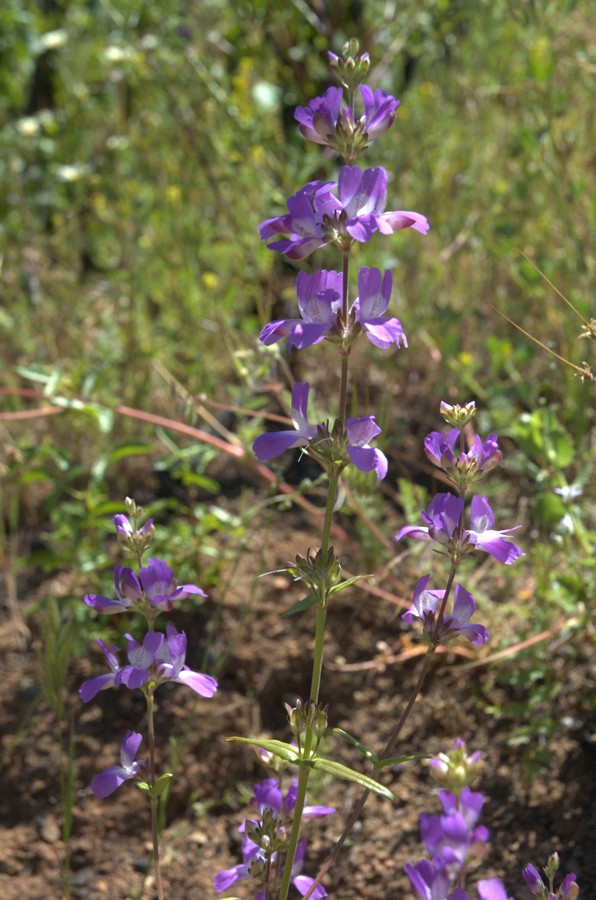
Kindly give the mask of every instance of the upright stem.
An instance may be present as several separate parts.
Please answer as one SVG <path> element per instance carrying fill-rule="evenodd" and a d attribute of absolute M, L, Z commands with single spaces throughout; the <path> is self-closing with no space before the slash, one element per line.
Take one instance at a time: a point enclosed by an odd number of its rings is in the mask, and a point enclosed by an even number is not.
<path fill-rule="evenodd" d="M 301 824 L 307 789 L 311 768 L 307 765 L 301 765 L 299 771 L 298 788 L 282 881 L 280 887 L 279 900 L 287 900 L 295 856 L 301 828 Z M 321 596 L 316 609 L 315 641 L 310 696 L 310 702 L 316 705 L 319 701 L 323 665 L 325 632 L 327 610 L 327 599 L 325 591 Z M 330 537 L 334 510 L 337 497 L 340 473 L 333 470 L 329 476 L 325 516 L 321 541 L 321 553 L 326 563 L 329 558 Z M 342 436 L 345 432 L 347 417 L 347 403 L 349 356 L 349 349 L 342 349 L 338 419 Z M 342 251 L 342 312 L 341 316 L 345 326 L 348 320 L 348 295 L 349 251 Z M 302 758 L 306 760 L 310 758 L 314 736 L 312 727 L 307 725 L 302 750 Z"/>
<path fill-rule="evenodd" d="M 338 418 L 342 432 L 345 430 L 347 415 L 347 396 L 348 380 L 349 348 L 346 350 L 342 350 L 341 359 L 341 371 L 340 394 Z M 345 325 L 348 319 L 348 285 L 349 263 L 349 252 L 344 251 L 342 255 L 342 319 Z"/>
<path fill-rule="evenodd" d="M 303 810 L 305 806 L 307 787 L 311 769 L 307 766 L 301 766 L 299 771 L 298 788 L 282 881 L 280 887 L 279 900 L 287 900 L 290 885 L 293 865 L 300 833 Z M 322 676 L 326 619 L 327 611 L 326 598 L 322 597 L 316 609 L 315 644 L 313 654 L 313 664 L 310 695 L 310 701 L 314 704 L 318 703 Z M 321 548 L 324 558 L 328 557 L 332 521 L 339 480 L 339 473 L 333 473 L 329 478 L 327 499 L 321 544 Z M 303 758 L 308 759 L 312 748 L 313 738 L 313 729 L 309 726 L 305 733 L 302 754 Z"/>
<path fill-rule="evenodd" d="M 161 873 L 159 849 L 158 815 L 159 809 L 159 797 L 150 796 L 151 820 L 151 828 L 156 886 L 158 896 L 158 900 L 164 900 L 164 894 Z M 151 788 L 156 782 L 155 749 L 154 710 L 153 693 L 149 692 L 146 694 L 147 704 L 148 736 L 149 748 L 149 776 Z"/>

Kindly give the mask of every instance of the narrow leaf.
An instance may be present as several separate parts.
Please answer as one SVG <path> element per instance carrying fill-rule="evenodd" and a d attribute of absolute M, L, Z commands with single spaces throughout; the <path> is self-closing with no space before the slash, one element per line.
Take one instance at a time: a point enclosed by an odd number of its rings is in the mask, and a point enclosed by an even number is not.
<path fill-rule="evenodd" d="M 290 763 L 296 763 L 300 762 L 297 747 L 291 744 L 273 739 L 268 739 L 262 740 L 243 737 L 233 736 L 226 738 L 226 741 L 237 741 L 261 748 Z"/>
<path fill-rule="evenodd" d="M 334 733 L 342 734 L 349 742 L 361 752 L 363 756 L 374 764 L 378 764 L 379 758 L 374 752 L 368 749 L 354 737 L 347 732 L 340 728 L 337 727 L 332 729 Z"/>
<path fill-rule="evenodd" d="M 312 761 L 312 764 L 315 769 L 320 769 L 335 777 L 345 779 L 358 784 L 362 787 L 387 798 L 393 799 L 393 795 L 391 791 L 371 777 L 351 769 L 344 765 L 332 760 L 315 757 Z"/>
<path fill-rule="evenodd" d="M 432 758 L 432 754 L 414 754 L 410 755 L 391 757 L 376 762 L 376 768 L 379 769 L 394 765 L 399 765 L 405 762 L 416 760 L 428 759 Z"/>
<path fill-rule="evenodd" d="M 328 592 L 329 595 L 339 592 L 359 581 L 367 578 L 374 577 L 371 575 L 358 575 L 345 580 L 332 587 Z"/>
<path fill-rule="evenodd" d="M 299 612 L 301 612 L 311 608 L 320 602 L 320 598 L 313 594 L 309 594 L 286 611 L 282 613 L 282 618 L 287 618 Z"/>

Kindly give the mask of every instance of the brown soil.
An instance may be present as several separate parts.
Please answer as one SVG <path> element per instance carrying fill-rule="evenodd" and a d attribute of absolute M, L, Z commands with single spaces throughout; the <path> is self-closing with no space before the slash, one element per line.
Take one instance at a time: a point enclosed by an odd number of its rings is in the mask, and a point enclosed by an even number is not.
<path fill-rule="evenodd" d="M 229 735 L 289 737 L 282 703 L 308 694 L 313 615 L 308 613 L 286 620 L 279 614 L 300 596 L 283 574 L 259 580 L 254 602 L 248 602 L 260 564 L 255 548 L 262 547 L 270 570 L 313 544 L 316 528 L 303 512 L 283 513 L 283 532 L 266 532 L 255 532 L 250 551 L 223 602 L 215 647 L 227 655 L 219 672 L 220 690 L 213 701 L 199 700 L 180 685 L 164 685 L 158 694 L 157 729 L 185 745 L 170 797 L 162 843 L 164 882 L 169 900 L 207 900 L 214 897 L 213 874 L 240 861 L 237 830 L 247 812 L 238 787 L 269 776 L 252 749 L 223 741 Z M 503 704 L 506 698 L 495 673 L 515 664 L 512 658 L 466 670 L 469 659 L 455 652 L 441 655 L 404 731 L 399 752 L 448 750 L 455 736 L 465 737 L 471 749 L 483 749 L 486 761 L 479 787 L 487 796 L 483 819 L 492 832 L 489 854 L 482 867 L 483 877 L 498 874 L 516 898 L 526 897 L 519 873 L 528 861 L 543 865 L 552 849 L 560 852 L 563 871 L 576 871 L 584 898 L 596 897 L 596 854 L 594 850 L 596 749 L 586 715 L 596 661 L 587 641 L 572 654 L 563 641 L 552 641 L 552 654 L 562 688 L 555 705 L 562 727 L 552 742 L 550 763 L 528 773 L 527 754 L 506 742 L 515 722 L 487 715 L 486 706 Z M 59 776 L 60 758 L 56 724 L 41 692 L 36 650 L 40 634 L 19 635 L 7 614 L 0 630 L 0 683 L 2 783 L 0 798 L 0 884 L 3 900 L 59 900 L 64 894 Z M 92 647 L 70 674 L 67 710 L 75 726 L 76 781 L 71 855 L 73 898 L 154 898 L 146 798 L 129 783 L 105 801 L 95 799 L 88 786 L 93 775 L 116 762 L 123 733 L 128 728 L 143 730 L 143 699 L 140 692 L 106 691 L 84 706 L 75 692 L 82 679 L 103 672 L 103 656 Z M 386 666 L 356 667 L 373 659 L 380 640 L 407 657 L 414 647 L 399 621 L 400 607 L 361 588 L 340 595 L 330 610 L 323 698 L 330 701 L 330 725 L 344 728 L 374 749 L 380 750 L 415 681 L 419 657 Z M 428 771 L 422 763 L 412 763 L 385 773 L 385 783 L 395 794 L 395 802 L 371 798 L 351 839 L 326 882 L 330 896 L 344 900 L 397 900 L 412 897 L 402 867 L 422 857 L 417 821 L 420 811 L 436 812 L 438 803 Z M 360 791 L 351 785 L 318 781 L 311 801 L 337 804 L 339 812 L 326 820 L 306 824 L 310 840 L 307 873 L 314 874 Z M 218 596 L 213 596 L 196 612 L 176 612 L 173 621 L 188 632 L 190 668 L 200 667 L 207 623 L 218 608 Z M 359 768 L 361 758 L 341 739 L 334 737 L 328 748 L 345 763 Z M 249 882 L 240 882 L 230 893 L 245 899 L 255 895 Z M 350 569 L 358 570 L 353 546 L 342 547 Z"/>

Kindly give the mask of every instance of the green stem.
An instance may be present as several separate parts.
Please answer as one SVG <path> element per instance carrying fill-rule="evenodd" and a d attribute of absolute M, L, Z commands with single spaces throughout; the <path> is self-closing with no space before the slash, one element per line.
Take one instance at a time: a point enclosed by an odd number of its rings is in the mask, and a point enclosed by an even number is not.
<path fill-rule="evenodd" d="M 345 431 L 347 415 L 347 399 L 348 377 L 349 355 L 350 350 L 348 348 L 341 351 L 341 370 L 340 393 L 338 418 L 340 423 L 341 432 Z M 345 328 L 348 320 L 348 286 L 349 264 L 349 252 L 343 252 L 342 259 L 342 319 Z"/>
<path fill-rule="evenodd" d="M 158 827 L 159 797 L 150 796 L 151 820 L 151 828 L 153 851 L 154 867 L 158 900 L 164 900 L 164 894 L 161 873 L 159 849 L 159 832 Z M 150 692 L 146 694 L 147 704 L 148 735 L 149 751 L 149 780 L 152 787 L 156 782 L 155 751 L 154 708 L 153 694 Z"/>
<path fill-rule="evenodd" d="M 307 787 L 311 769 L 305 766 L 300 768 L 297 795 L 282 881 L 280 887 L 279 900 L 287 900 L 291 879 L 291 874 L 300 833 L 303 810 L 305 804 Z M 322 597 L 316 609 L 315 644 L 313 654 L 313 664 L 310 695 L 310 700 L 313 705 L 318 702 L 323 669 L 325 629 L 327 612 L 326 598 Z M 333 515 L 340 474 L 334 472 L 329 478 L 327 499 L 321 544 L 321 548 L 326 560 L 328 556 Z M 309 759 L 313 741 L 313 730 L 309 726 L 305 733 L 302 755 L 305 759 Z"/>
<path fill-rule="evenodd" d="M 357 802 L 340 836 L 322 865 L 312 885 L 304 896 L 304 900 L 309 900 L 320 883 L 337 858 L 342 847 L 359 817 L 370 794 L 370 790 L 365 790 Z M 388 757 L 391 753 L 397 741 L 399 735 L 413 707 L 425 681 L 436 647 L 432 644 L 425 655 L 417 681 L 399 720 L 389 738 L 380 759 Z M 379 773 L 375 766 L 373 776 Z"/>
<path fill-rule="evenodd" d="M 310 766 L 300 766 L 298 788 L 282 881 L 280 887 L 279 900 L 287 900 L 291 879 L 292 870 L 299 838 L 308 782 L 311 770 Z M 315 641 L 310 696 L 310 701 L 312 705 L 318 704 L 321 684 L 324 654 L 325 631 L 327 612 L 327 595 L 323 592 L 316 610 Z M 325 516 L 321 540 L 321 550 L 324 560 L 328 562 L 333 517 L 338 491 L 340 472 L 333 470 L 329 476 Z M 349 348 L 341 351 L 341 369 L 340 392 L 338 417 L 341 433 L 345 433 L 347 414 L 347 402 L 349 355 Z M 342 253 L 342 318 L 345 326 L 348 320 L 348 295 L 349 251 Z M 308 724 L 305 733 L 301 757 L 307 761 L 310 757 L 314 736 L 312 727 Z"/>

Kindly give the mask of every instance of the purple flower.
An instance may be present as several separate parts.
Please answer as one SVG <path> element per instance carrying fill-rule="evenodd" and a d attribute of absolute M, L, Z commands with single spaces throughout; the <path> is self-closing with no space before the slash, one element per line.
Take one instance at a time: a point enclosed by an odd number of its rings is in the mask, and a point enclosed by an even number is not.
<path fill-rule="evenodd" d="M 454 891 L 450 891 L 451 881 L 441 872 L 436 870 L 434 866 L 427 860 L 422 860 L 414 865 L 406 864 L 405 869 L 413 891 L 418 900 L 470 900 L 469 896 L 463 889 L 458 888 Z"/>
<path fill-rule="evenodd" d="M 483 826 L 476 826 L 485 799 L 481 793 L 471 791 L 470 787 L 464 787 L 458 796 L 450 791 L 440 790 L 439 795 L 445 813 L 441 816 L 421 814 L 420 819 L 420 830 L 423 843 L 431 855 L 434 866 L 451 881 L 455 880 L 458 874 L 464 866 L 468 855 L 477 845 L 487 843 L 489 831 Z"/>
<path fill-rule="evenodd" d="M 423 623 L 424 631 L 427 636 L 437 642 L 450 640 L 460 634 L 468 639 L 477 646 L 482 646 L 488 639 L 488 631 L 484 626 L 472 624 L 469 621 L 475 610 L 475 602 L 473 596 L 464 589 L 460 584 L 456 584 L 455 589 L 452 615 L 444 615 L 438 635 L 435 635 L 436 619 L 437 611 L 445 595 L 445 590 L 428 590 L 427 585 L 431 575 L 426 575 L 419 579 L 414 589 L 413 604 L 409 610 L 401 616 L 404 621 L 412 624 L 417 618 Z"/>
<path fill-rule="evenodd" d="M 109 674 L 86 680 L 79 688 L 79 694 L 84 703 L 92 699 L 102 690 L 123 685 L 130 689 L 140 688 L 150 679 L 157 685 L 166 681 L 173 681 L 186 685 L 203 697 L 212 697 L 217 689 L 217 681 L 208 675 L 192 671 L 185 664 L 187 640 L 184 632 L 178 632 L 174 627 L 169 625 L 165 634 L 151 630 L 147 632 L 141 644 L 129 634 L 124 635 L 128 641 L 127 653 L 128 657 L 128 664 L 120 667 L 116 654 L 116 648 L 108 649 L 101 639 L 97 641 L 105 655 L 111 670 Z"/>
<path fill-rule="evenodd" d="M 287 200 L 288 215 L 270 218 L 260 223 L 260 235 L 262 240 L 266 240 L 277 233 L 289 234 L 289 238 L 269 244 L 269 249 L 280 251 L 292 259 L 303 259 L 327 242 L 323 219 L 324 198 L 330 197 L 329 189 L 335 186 L 335 182 L 312 181 Z"/>
<path fill-rule="evenodd" d="M 361 330 L 371 342 L 381 349 L 386 349 L 393 345 L 407 347 L 407 340 L 400 322 L 397 318 L 384 316 L 390 299 L 392 284 L 392 274 L 388 270 L 382 275 L 378 268 L 361 267 L 358 274 L 359 294 L 349 311 L 347 324 L 343 322 L 340 314 L 342 306 L 342 273 L 334 271 L 319 270 L 310 275 L 302 271 L 297 276 L 298 303 L 301 317 L 272 321 L 261 330 L 260 339 L 265 345 L 270 345 L 287 336 L 289 348 L 303 349 L 317 343 L 334 334 L 335 340 L 345 341 L 349 345 Z M 354 329 L 355 322 L 360 328 Z"/>
<path fill-rule="evenodd" d="M 481 473 L 485 473 L 496 467 L 502 459 L 502 454 L 498 446 L 498 439 L 496 434 L 490 434 L 484 443 L 477 434 L 470 449 L 456 457 L 454 452 L 460 433 L 459 428 L 454 428 L 447 432 L 432 432 L 425 438 L 424 445 L 425 453 L 431 462 L 449 473 L 456 469 L 465 476 L 468 484 Z"/>
<path fill-rule="evenodd" d="M 471 513 L 470 520 L 471 528 L 464 533 L 475 549 L 485 551 L 502 563 L 510 565 L 520 557 L 525 555 L 521 549 L 504 536 L 522 526 L 520 525 L 498 531 L 493 529 L 494 521 L 494 515 L 486 497 L 480 496 L 473 496 L 471 503 Z"/>
<path fill-rule="evenodd" d="M 93 778 L 90 785 L 95 796 L 102 799 L 110 795 L 126 781 L 136 777 L 145 778 L 147 773 L 147 767 L 144 761 L 135 762 L 134 760 L 142 740 L 142 735 L 133 731 L 128 731 L 122 742 L 120 752 L 121 766 L 114 765 Z"/>
<path fill-rule="evenodd" d="M 309 140 L 324 145 L 331 145 L 335 137 L 340 109 L 343 97 L 343 89 L 338 87 L 329 87 L 322 96 L 313 98 L 307 107 L 297 106 L 293 117 L 298 121 L 301 133 Z"/>
<path fill-rule="evenodd" d="M 462 516 L 466 501 L 450 493 L 440 493 L 435 495 L 428 507 L 427 511 L 422 511 L 421 515 L 427 526 L 404 526 L 396 536 L 396 542 L 407 536 L 415 540 L 428 541 L 433 541 L 443 544 L 450 543 Z"/>
<path fill-rule="evenodd" d="M 208 595 L 196 585 L 190 584 L 178 586 L 171 568 L 164 562 L 156 558 L 149 558 L 147 566 L 141 568 L 138 577 L 131 568 L 118 566 L 114 568 L 115 600 L 99 595 L 88 594 L 84 598 L 84 603 L 101 613 L 110 614 L 122 612 L 139 606 L 145 598 L 151 606 L 160 611 L 171 611 L 174 601 L 185 599 L 194 593 L 204 597 Z"/>
<path fill-rule="evenodd" d="M 144 536 L 149 536 L 153 528 L 153 518 L 148 519 L 140 529 L 135 530 L 127 516 L 123 514 L 117 514 L 113 516 L 112 521 L 120 538 L 126 541 L 135 535 Z"/>
<path fill-rule="evenodd" d="M 208 698 L 212 697 L 216 693 L 218 685 L 214 678 L 205 674 L 192 671 L 185 663 L 187 644 L 187 639 L 184 632 L 179 632 L 169 624 L 166 629 L 166 637 L 157 652 L 156 659 L 159 664 L 157 681 L 168 680 L 188 686 L 199 695 Z"/>
<path fill-rule="evenodd" d="M 309 383 L 298 383 L 294 385 L 292 393 L 292 418 L 295 428 L 291 431 L 268 432 L 256 438 L 253 444 L 253 450 L 256 456 L 263 461 L 271 459 L 292 448 L 305 447 L 313 441 L 320 445 L 323 441 L 331 442 L 331 437 L 325 425 L 309 425 L 307 417 L 308 396 L 310 388 Z M 372 415 L 363 417 L 348 419 L 346 423 L 347 451 L 352 463 L 363 472 L 375 471 L 378 478 L 384 478 L 388 465 L 384 454 L 370 446 L 370 441 L 382 431 L 376 424 Z"/>
<path fill-rule="evenodd" d="M 539 897 L 545 893 L 546 887 L 538 871 L 532 864 L 528 864 L 524 869 L 522 873 L 523 877 L 530 892 L 535 896 Z"/>
<path fill-rule="evenodd" d="M 356 166 L 345 166 L 340 169 L 338 182 L 310 182 L 288 200 L 288 215 L 268 219 L 260 224 L 260 233 L 263 241 L 279 233 L 290 236 L 268 245 L 270 249 L 286 254 L 290 259 L 302 259 L 324 244 L 332 242 L 337 244 L 344 250 L 348 250 L 354 242 L 367 242 L 377 230 L 384 234 L 392 234 L 395 230 L 411 227 L 423 234 L 427 233 L 429 227 L 426 218 L 419 213 L 408 211 L 385 211 L 387 195 L 387 171 L 381 167 L 363 170 Z M 337 187 L 337 198 L 331 191 Z"/>
<path fill-rule="evenodd" d="M 355 157 L 389 129 L 394 120 L 400 101 L 380 90 L 374 90 L 363 84 L 359 89 L 365 113 L 356 121 L 353 108 L 342 106 L 343 92 L 341 88 L 331 87 L 320 97 L 313 98 L 307 107 L 297 107 L 294 115 L 299 124 L 300 130 L 304 137 L 316 143 L 329 146 L 337 150 L 347 157 Z"/>
<path fill-rule="evenodd" d="M 273 778 L 254 785 L 253 792 L 253 803 L 259 811 L 260 819 L 248 819 L 240 826 L 239 831 L 242 835 L 242 863 L 216 874 L 214 881 L 215 891 L 220 892 L 226 890 L 238 880 L 250 877 L 251 869 L 255 862 L 267 860 L 267 852 L 247 835 L 247 826 L 258 826 L 262 824 L 262 817 L 267 809 L 273 813 L 272 827 L 276 835 L 269 835 L 267 843 L 271 843 L 271 837 L 283 837 L 290 822 L 296 801 L 297 789 L 297 781 L 293 782 L 285 797 L 278 780 Z M 292 870 L 292 883 L 303 897 L 310 888 L 314 879 L 300 874 L 305 856 L 307 843 L 304 839 L 298 843 Z M 318 806 L 305 806 L 303 815 L 307 818 L 316 818 L 335 813 L 335 808 Z M 318 885 L 312 896 L 317 900 L 327 896 L 326 891 Z M 266 890 L 259 890 L 254 900 L 265 900 Z M 270 855 L 273 864 L 277 856 L 276 852 Z"/>
<path fill-rule="evenodd" d="M 477 885 L 480 900 L 513 900 L 513 898 L 509 898 L 501 881 L 497 878 L 490 878 L 492 879 L 480 880 Z"/>
<path fill-rule="evenodd" d="M 400 101 L 380 90 L 372 90 L 368 85 L 361 85 L 359 89 L 361 94 L 365 112 L 360 121 L 370 143 L 375 140 L 387 131 L 394 121 L 397 109 L 400 105 Z"/>
<path fill-rule="evenodd" d="M 260 339 L 265 345 L 271 345 L 287 335 L 289 348 L 303 349 L 320 342 L 329 334 L 336 325 L 342 302 L 342 273 L 334 271 L 319 270 L 311 275 L 301 270 L 297 278 L 297 289 L 299 310 L 302 318 L 274 321 L 265 326 L 261 332 Z"/>
<path fill-rule="evenodd" d="M 517 526 L 499 531 L 493 529 L 494 515 L 486 497 L 474 496 L 471 503 L 470 521 L 471 529 L 463 530 L 460 538 L 456 530 L 464 509 L 464 500 L 450 493 L 442 493 L 435 495 L 427 510 L 420 513 L 427 526 L 407 526 L 401 529 L 396 538 L 397 542 L 407 536 L 415 540 L 436 542 L 453 548 L 464 549 L 466 544 L 472 545 L 475 549 L 487 552 L 500 562 L 510 565 L 525 553 L 510 541 L 506 535 L 522 526 Z"/>
<path fill-rule="evenodd" d="M 293 387 L 292 394 L 292 420 L 294 424 L 294 430 L 288 431 L 269 432 L 256 438 L 253 444 L 253 451 L 260 460 L 265 461 L 276 457 L 289 449 L 306 446 L 319 435 L 318 426 L 308 424 L 307 415 L 308 396 L 310 387 L 308 383 L 296 382 Z"/>
<path fill-rule="evenodd" d="M 348 444 L 348 453 L 351 461 L 359 470 L 367 472 L 374 471 L 379 479 L 383 479 L 387 473 L 388 467 L 388 461 L 383 452 L 370 446 L 370 441 L 382 432 L 374 420 L 374 416 L 366 416 L 364 417 L 348 419 L 346 423 L 346 428 Z"/>
<path fill-rule="evenodd" d="M 261 816 L 266 808 L 271 809 L 277 818 L 283 817 L 291 818 L 295 807 L 298 788 L 298 780 L 293 780 L 284 798 L 279 781 L 275 777 L 253 785 L 253 802 Z M 337 810 L 331 807 L 323 806 L 310 806 L 306 805 L 303 809 L 303 818 L 321 818 L 333 813 Z"/>
<path fill-rule="evenodd" d="M 359 295 L 352 307 L 355 317 L 355 321 L 359 323 L 364 333 L 373 344 L 381 349 L 387 349 L 392 345 L 408 347 L 407 340 L 400 322 L 397 318 L 383 316 L 388 307 L 392 286 L 392 275 L 390 271 L 385 271 L 382 278 L 380 270 L 376 268 L 363 267 L 359 270 L 358 278 Z"/>

